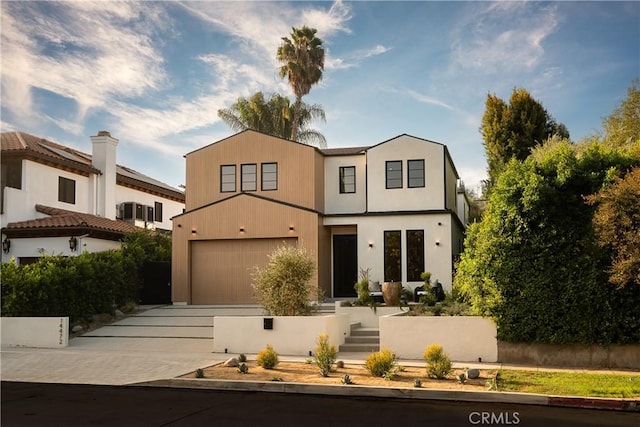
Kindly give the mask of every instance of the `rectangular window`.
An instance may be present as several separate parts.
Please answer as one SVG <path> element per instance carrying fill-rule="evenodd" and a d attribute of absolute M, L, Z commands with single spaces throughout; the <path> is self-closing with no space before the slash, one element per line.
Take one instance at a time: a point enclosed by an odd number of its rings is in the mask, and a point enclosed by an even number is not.
<path fill-rule="evenodd" d="M 339 168 L 339 175 L 340 187 L 339 189 L 340 193 L 356 193 L 355 170 L 356 170 L 355 166 L 346 166 Z"/>
<path fill-rule="evenodd" d="M 408 187 L 410 188 L 425 187 L 425 165 L 424 160 L 408 160 Z"/>
<path fill-rule="evenodd" d="M 241 191 L 257 191 L 257 164 L 242 164 L 241 167 Z"/>
<path fill-rule="evenodd" d="M 386 161 L 386 189 L 402 188 L 403 184 L 402 177 L 402 161 Z"/>
<path fill-rule="evenodd" d="M 150 206 L 146 206 L 146 216 L 145 220 L 148 222 L 153 222 L 154 220 L 154 208 Z"/>
<path fill-rule="evenodd" d="M 4 191 L 5 187 L 9 187 L 17 189 L 22 189 L 22 161 L 12 159 L 10 160 L 3 160 L 0 167 L 1 177 L 0 197 L 2 198 L 0 201 L 0 211 L 4 213 Z"/>
<path fill-rule="evenodd" d="M 402 282 L 401 273 L 401 231 L 384 231 L 384 282 Z"/>
<path fill-rule="evenodd" d="M 59 182 L 58 201 L 67 203 L 75 204 L 76 197 L 75 196 L 75 190 L 76 184 L 75 180 L 70 179 L 62 177 L 59 177 Z"/>
<path fill-rule="evenodd" d="M 424 256 L 424 230 L 409 230 L 406 232 L 407 236 L 406 244 L 407 250 L 407 281 L 421 281 L 421 274 L 424 270 L 425 259 Z"/>
<path fill-rule="evenodd" d="M 261 163 L 261 172 L 262 176 L 261 189 L 265 191 L 277 190 L 277 163 Z"/>
<path fill-rule="evenodd" d="M 221 187 L 220 192 L 236 192 L 236 165 L 221 165 Z"/>
<path fill-rule="evenodd" d="M 139 220 L 144 220 L 144 206 L 136 203 L 135 205 L 136 209 L 136 219 Z"/>
<path fill-rule="evenodd" d="M 160 202 L 155 202 L 154 207 L 154 221 L 157 222 L 162 222 L 163 220 L 163 211 L 162 213 L 163 208 L 163 204 Z"/>

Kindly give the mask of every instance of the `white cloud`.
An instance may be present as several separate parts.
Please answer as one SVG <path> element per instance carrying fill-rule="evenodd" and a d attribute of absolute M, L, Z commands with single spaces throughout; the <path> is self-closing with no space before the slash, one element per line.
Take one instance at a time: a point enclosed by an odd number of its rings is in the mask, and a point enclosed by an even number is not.
<path fill-rule="evenodd" d="M 359 50 L 346 54 L 341 58 L 332 56 L 329 51 L 325 60 L 325 70 L 331 70 L 346 69 L 358 67 L 363 60 L 385 53 L 392 49 L 379 44 L 371 48 Z"/>
<path fill-rule="evenodd" d="M 491 73 L 498 71 L 504 72 L 513 71 L 531 71 L 542 62 L 545 53 L 543 41 L 558 29 L 560 22 L 556 5 L 521 2 L 500 2 L 480 5 L 481 11 L 474 7 L 455 29 L 452 42 L 453 58 L 453 66 L 466 72 Z"/>
<path fill-rule="evenodd" d="M 454 108 L 446 103 L 433 97 L 428 96 L 417 92 L 412 90 L 406 90 L 407 94 L 414 99 L 422 103 L 439 106 L 450 110 L 454 110 Z"/>
<path fill-rule="evenodd" d="M 47 3 L 33 2 L 2 2 L 2 33 L 3 57 L 2 78 L 11 81 L 11 87 L 38 88 L 76 101 L 80 120 L 90 108 L 104 108 L 112 97 L 123 97 L 139 96 L 151 90 L 157 90 L 165 80 L 166 76 L 163 68 L 163 60 L 153 43 L 153 29 L 159 25 L 167 25 L 168 17 L 157 11 L 152 3 L 130 2 L 77 2 Z M 13 98 L 3 97 L 3 105 L 18 115 L 23 114 L 31 101 L 22 97 Z"/>

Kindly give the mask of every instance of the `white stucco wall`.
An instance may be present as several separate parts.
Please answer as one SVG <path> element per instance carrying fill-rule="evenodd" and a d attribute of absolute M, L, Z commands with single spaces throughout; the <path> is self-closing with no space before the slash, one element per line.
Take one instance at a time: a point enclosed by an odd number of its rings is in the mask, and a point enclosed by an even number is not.
<path fill-rule="evenodd" d="M 478 362 L 479 357 L 484 362 L 497 362 L 497 332 L 495 324 L 492 320 L 486 318 L 471 316 L 386 316 L 380 318 L 380 348 L 387 348 L 396 353 L 399 358 L 422 360 L 424 351 L 428 345 L 436 343 L 442 345 L 445 351 L 453 361 L 464 362 Z"/>
<path fill-rule="evenodd" d="M 335 303 L 335 314 L 341 314 L 348 315 L 350 320 L 350 324 L 359 323 L 362 328 L 379 328 L 379 317 L 386 316 L 392 314 L 396 314 L 408 311 L 408 308 L 394 307 L 377 307 L 375 311 L 369 307 L 341 307 L 339 301 Z"/>
<path fill-rule="evenodd" d="M 425 271 L 430 271 L 432 283 L 437 279 L 442 284 L 445 291 L 450 291 L 452 284 L 452 223 L 452 218 L 449 213 L 436 214 L 356 216 L 352 217 L 329 217 L 324 220 L 324 225 L 357 225 L 358 267 L 364 269 L 370 269 L 370 280 L 384 282 L 384 231 L 401 231 L 401 263 L 403 286 L 407 287 L 412 289 L 424 283 L 419 281 L 407 282 L 407 267 L 406 230 L 424 230 L 425 258 Z M 369 248 L 369 242 L 374 245 Z"/>
<path fill-rule="evenodd" d="M 213 352 L 224 352 L 226 348 L 229 353 L 257 353 L 269 344 L 280 354 L 289 355 L 308 356 L 309 351 L 314 351 L 316 346 L 316 340 L 319 334 L 326 333 L 329 337 L 329 344 L 338 346 L 344 343 L 349 330 L 349 316 L 336 314 L 325 316 L 293 316 L 279 317 L 268 316 L 245 317 L 230 317 L 214 316 L 214 327 Z M 273 330 L 265 330 L 262 323 L 265 317 L 273 318 Z"/>
<path fill-rule="evenodd" d="M 366 208 L 366 155 L 345 156 L 333 156 L 325 157 L 324 163 L 325 167 L 325 204 L 324 208 L 325 214 L 354 213 L 363 213 Z M 355 166 L 356 170 L 356 192 L 341 194 L 339 184 L 339 172 L 340 168 L 345 166 Z"/>
<path fill-rule="evenodd" d="M 91 253 L 118 249 L 121 247 L 121 243 L 117 241 L 103 240 L 85 236 L 77 236 L 77 250 L 73 253 L 69 247 L 69 240 L 70 236 L 62 237 L 22 238 L 10 239 L 11 243 L 10 251 L 6 254 L 2 251 L 2 263 L 7 262 L 12 258 L 16 258 L 17 262 L 20 257 L 38 257 L 47 255 L 70 256 L 77 256 L 84 252 Z"/>
<path fill-rule="evenodd" d="M 368 206 L 368 211 L 372 212 L 391 211 L 444 209 L 445 205 L 444 179 L 445 175 L 444 166 L 444 146 L 439 144 L 404 135 L 397 138 L 367 150 Z M 407 160 L 419 160 L 424 158 L 425 164 L 425 187 L 417 188 L 408 188 L 408 170 Z M 403 188 L 393 189 L 386 189 L 386 161 L 392 161 L 401 159 L 403 168 L 402 172 Z"/>
<path fill-rule="evenodd" d="M 39 204 L 73 211 L 90 212 L 90 206 L 89 193 L 90 181 L 88 177 L 29 161 L 23 161 L 23 181 L 21 190 L 10 188 L 5 188 L 5 212 L 2 216 L 2 223 L 21 221 L 38 218 L 47 216 L 35 211 L 35 205 Z M 59 177 L 75 180 L 76 184 L 75 204 L 66 203 L 58 201 L 58 191 Z"/>
<path fill-rule="evenodd" d="M 2 346 L 17 347 L 50 348 L 63 348 L 68 346 L 69 322 L 69 317 L 4 317 L 0 319 L 1 325 L 1 340 Z"/>
<path fill-rule="evenodd" d="M 177 202 L 163 197 L 147 193 L 127 187 L 118 185 L 116 187 L 116 204 L 127 202 L 134 202 L 153 207 L 155 206 L 155 202 L 159 202 L 163 204 L 163 209 L 162 222 L 154 222 L 155 227 L 161 229 L 168 230 L 172 230 L 172 221 L 169 219 L 183 212 L 184 203 Z"/>

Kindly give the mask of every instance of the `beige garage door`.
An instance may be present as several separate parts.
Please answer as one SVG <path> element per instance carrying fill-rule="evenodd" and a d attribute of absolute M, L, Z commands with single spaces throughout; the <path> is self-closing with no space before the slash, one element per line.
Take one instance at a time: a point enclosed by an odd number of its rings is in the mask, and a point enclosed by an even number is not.
<path fill-rule="evenodd" d="M 192 304 L 255 304 L 251 283 L 251 273 L 256 265 L 263 267 L 268 259 L 268 255 L 278 246 L 284 244 L 296 245 L 297 238 L 275 239 L 218 240 L 214 241 L 193 241 L 191 248 L 191 276 Z"/>

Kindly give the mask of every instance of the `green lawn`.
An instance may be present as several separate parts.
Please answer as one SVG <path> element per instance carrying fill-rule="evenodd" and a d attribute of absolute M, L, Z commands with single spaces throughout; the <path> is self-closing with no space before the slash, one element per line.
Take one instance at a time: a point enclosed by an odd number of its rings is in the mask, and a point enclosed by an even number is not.
<path fill-rule="evenodd" d="M 547 394 L 552 395 L 569 395 L 591 397 L 622 398 L 640 397 L 640 375 L 574 373 L 563 372 L 522 371 L 516 370 L 500 370 L 499 391 L 506 391 Z"/>

